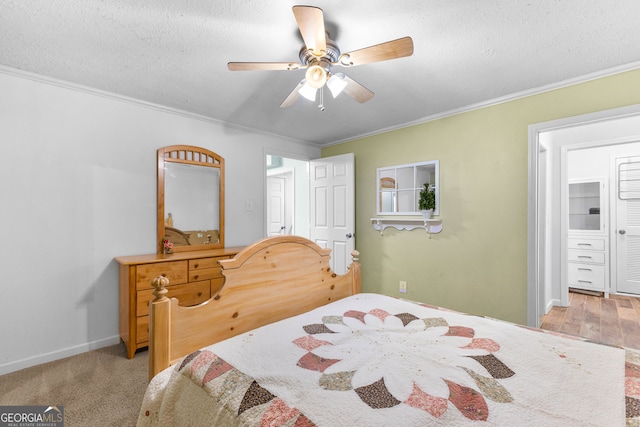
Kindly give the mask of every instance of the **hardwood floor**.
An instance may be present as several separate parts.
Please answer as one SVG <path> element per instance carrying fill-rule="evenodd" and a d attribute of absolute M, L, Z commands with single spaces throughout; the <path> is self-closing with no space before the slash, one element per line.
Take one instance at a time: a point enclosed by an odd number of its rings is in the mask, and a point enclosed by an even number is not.
<path fill-rule="evenodd" d="M 587 338 L 593 341 L 611 345 L 640 349 L 640 298 L 610 294 L 610 298 L 606 298 L 570 292 L 570 307 L 553 307 L 542 319 L 541 329 L 549 330 Z"/>

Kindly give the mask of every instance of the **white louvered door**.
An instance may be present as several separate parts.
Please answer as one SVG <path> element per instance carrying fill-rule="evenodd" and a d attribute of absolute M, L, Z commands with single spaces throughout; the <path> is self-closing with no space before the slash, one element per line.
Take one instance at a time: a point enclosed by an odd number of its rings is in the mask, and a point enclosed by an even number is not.
<path fill-rule="evenodd" d="M 616 196 L 617 220 L 615 232 L 615 237 L 617 241 L 617 291 L 627 293 L 640 294 L 640 157 L 629 157 L 616 159 L 616 170 L 618 182 L 618 191 Z"/>

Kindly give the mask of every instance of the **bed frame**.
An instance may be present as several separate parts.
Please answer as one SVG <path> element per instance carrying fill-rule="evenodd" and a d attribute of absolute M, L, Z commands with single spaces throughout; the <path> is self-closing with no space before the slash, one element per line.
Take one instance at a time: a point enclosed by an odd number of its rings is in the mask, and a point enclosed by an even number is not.
<path fill-rule="evenodd" d="M 155 299 L 150 303 L 149 346 L 149 375 L 150 379 L 182 357 L 198 349 L 267 324 L 302 313 L 361 291 L 361 274 L 357 250 L 352 253 L 353 261 L 345 275 L 337 275 L 329 268 L 330 250 L 322 248 L 308 239 L 296 236 L 278 236 L 261 240 L 245 248 L 232 259 L 219 261 L 225 281 L 215 296 L 199 305 L 190 307 L 180 307 L 176 298 L 169 299 L 165 296 L 168 280 L 165 276 L 153 279 Z"/>

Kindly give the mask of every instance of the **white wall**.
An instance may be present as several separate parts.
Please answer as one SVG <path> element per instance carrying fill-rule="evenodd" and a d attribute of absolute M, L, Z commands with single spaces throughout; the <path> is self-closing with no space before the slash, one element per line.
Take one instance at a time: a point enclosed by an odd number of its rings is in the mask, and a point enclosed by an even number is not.
<path fill-rule="evenodd" d="M 610 145 L 599 147 L 572 150 L 568 152 L 567 167 L 567 176 L 569 180 L 573 179 L 592 178 L 610 178 L 610 176 L 615 176 L 614 171 L 611 171 L 611 156 L 618 157 L 623 157 L 629 155 L 640 155 L 640 142 L 631 142 L 622 144 Z M 640 140 L 640 135 L 637 136 Z"/>
<path fill-rule="evenodd" d="M 201 146 L 220 154 L 226 161 L 226 246 L 244 245 L 263 237 L 265 152 L 278 149 L 308 159 L 320 157 L 319 149 L 303 143 L 234 129 L 203 118 L 46 79 L 0 67 L 0 129 L 2 166 L 0 170 L 0 219 L 1 229 L 0 258 L 2 266 L 0 309 L 0 374 L 118 342 L 118 269 L 113 257 L 155 252 L 156 234 L 156 150 L 163 146 L 181 144 Z M 254 210 L 246 211 L 246 200 L 253 201 Z"/>

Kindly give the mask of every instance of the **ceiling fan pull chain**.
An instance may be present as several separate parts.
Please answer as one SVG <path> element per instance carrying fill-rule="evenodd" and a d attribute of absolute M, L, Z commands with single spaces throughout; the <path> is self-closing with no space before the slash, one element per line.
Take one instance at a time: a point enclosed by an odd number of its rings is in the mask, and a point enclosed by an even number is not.
<path fill-rule="evenodd" d="M 320 110 L 321 111 L 325 111 L 325 108 L 323 104 L 324 98 L 323 94 L 324 92 L 324 87 L 322 87 L 319 89 L 320 95 L 320 102 L 318 106 L 318 107 Z"/>

